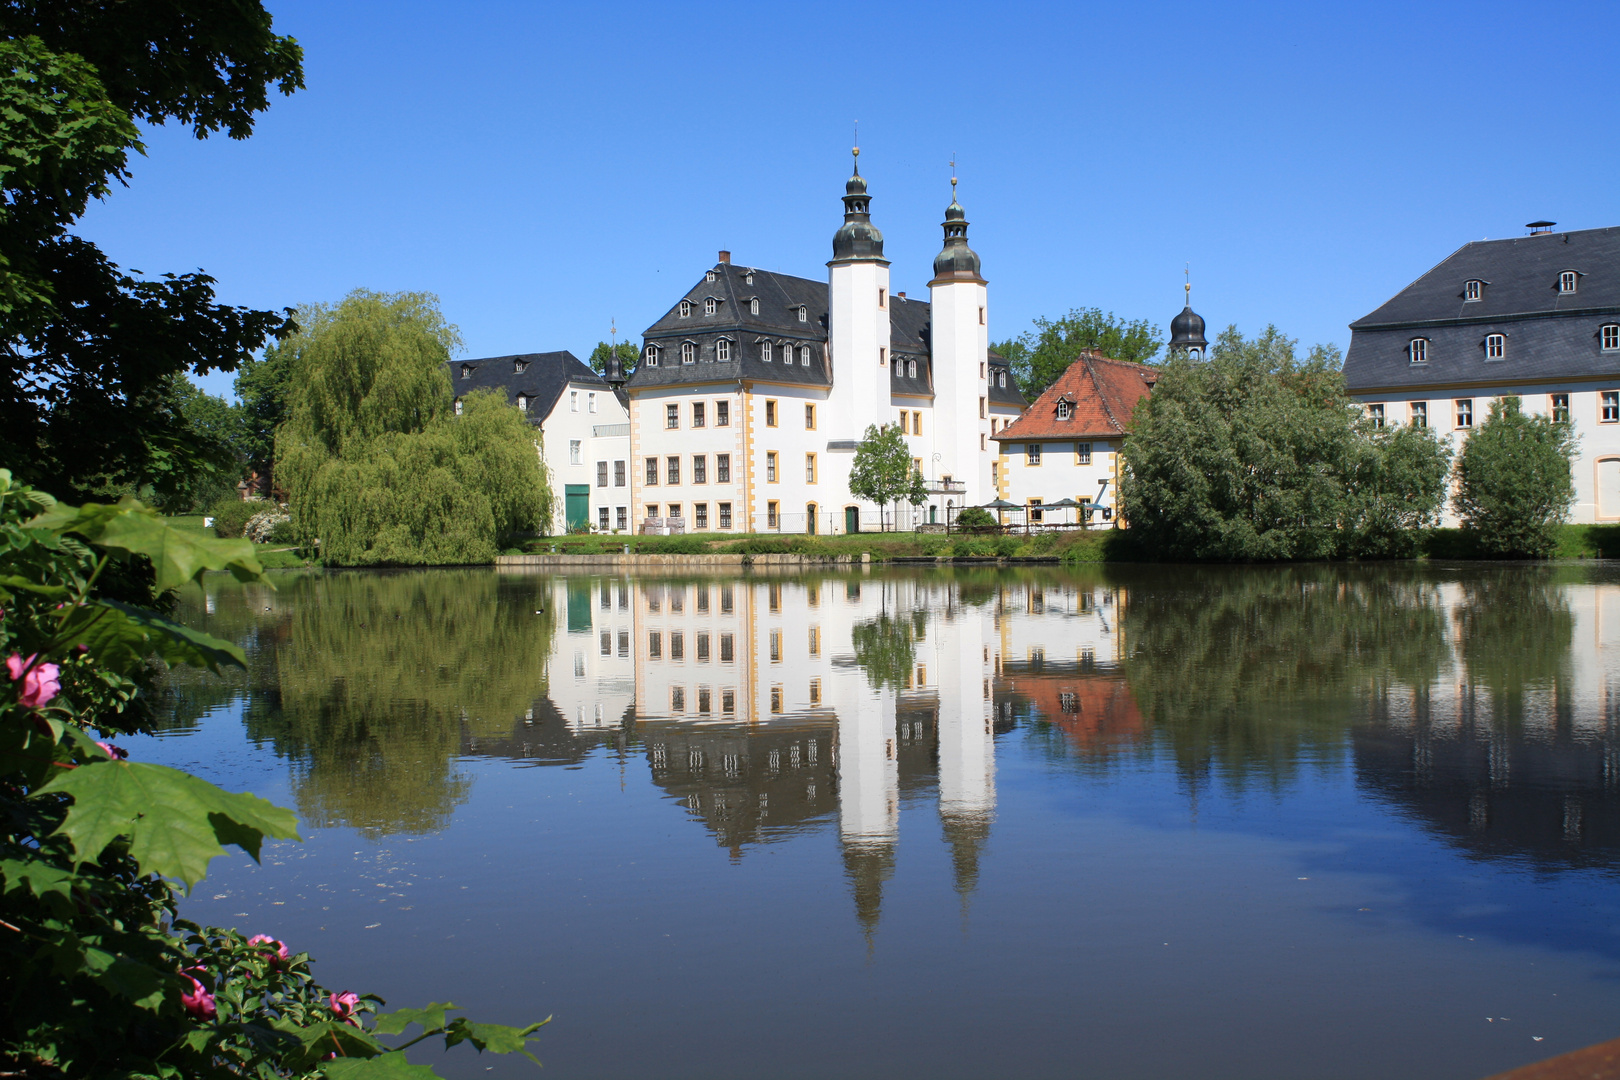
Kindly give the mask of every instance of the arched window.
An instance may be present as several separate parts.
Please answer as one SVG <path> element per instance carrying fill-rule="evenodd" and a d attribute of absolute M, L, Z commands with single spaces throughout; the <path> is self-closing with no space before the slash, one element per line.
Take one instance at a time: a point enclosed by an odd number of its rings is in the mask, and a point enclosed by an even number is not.
<path fill-rule="evenodd" d="M 1007 376 L 1005 371 L 1003 371 L 998 374 L 998 384 L 1000 388 L 1005 388 L 1007 384 Z"/>
<path fill-rule="evenodd" d="M 1620 350 L 1620 324 L 1607 324 L 1601 327 L 1600 334 L 1601 349 L 1606 352 Z"/>
<path fill-rule="evenodd" d="M 711 316 L 715 314 L 717 309 L 717 303 L 714 297 L 709 297 L 704 299 L 704 312 L 705 316 Z"/>
<path fill-rule="evenodd" d="M 808 312 L 805 306 L 801 305 L 798 309 L 798 321 L 803 322 L 807 322 L 808 318 Z"/>
<path fill-rule="evenodd" d="M 762 341 L 760 344 L 760 359 L 767 363 L 772 362 L 772 343 L 768 341 Z"/>
<path fill-rule="evenodd" d="M 756 297 L 750 299 L 750 314 L 754 315 L 758 315 L 760 311 L 760 304 L 758 298 Z"/>
<path fill-rule="evenodd" d="M 706 282 L 713 283 L 716 279 L 716 271 L 711 270 L 706 273 Z"/>
<path fill-rule="evenodd" d="M 473 370 L 473 365 L 463 364 L 460 369 L 461 378 L 468 379 L 471 377 Z"/>
<path fill-rule="evenodd" d="M 682 364 L 691 364 L 695 362 L 696 358 L 696 347 L 694 343 L 690 342 L 683 342 L 681 346 L 681 358 Z"/>
<path fill-rule="evenodd" d="M 1501 360 L 1505 358 L 1505 334 L 1488 334 L 1484 340 L 1485 359 L 1490 360 Z"/>
<path fill-rule="evenodd" d="M 1073 403 L 1067 400 L 1059 400 L 1056 409 L 1056 415 L 1058 420 L 1067 420 L 1071 418 L 1073 411 Z"/>
<path fill-rule="evenodd" d="M 683 299 L 679 305 L 679 317 L 685 318 L 690 316 L 692 307 L 690 301 Z"/>
<path fill-rule="evenodd" d="M 729 362 L 731 358 L 731 342 L 727 339 L 722 338 L 717 342 L 716 353 L 718 362 Z"/>
<path fill-rule="evenodd" d="M 1482 297 L 1484 282 L 1477 280 L 1470 280 L 1465 283 L 1464 298 L 1465 302 L 1473 302 L 1480 301 Z"/>
<path fill-rule="evenodd" d="M 516 400 L 517 406 L 520 411 L 526 412 L 529 400 L 526 394 L 518 394 Z"/>
<path fill-rule="evenodd" d="M 745 275 L 744 282 L 747 285 L 752 286 L 754 283 L 754 274 L 752 271 L 748 271 Z"/>
<path fill-rule="evenodd" d="M 1567 270 L 1560 273 L 1557 290 L 1561 293 L 1574 293 L 1578 290 L 1579 273 L 1572 270 Z"/>
<path fill-rule="evenodd" d="M 645 350 L 645 361 L 649 367 L 659 367 L 659 349 L 657 345 L 649 344 Z"/>
<path fill-rule="evenodd" d="M 794 362 L 794 347 L 789 343 L 784 343 L 782 349 L 784 365 L 792 366 Z"/>
<path fill-rule="evenodd" d="M 909 378 L 915 379 L 918 374 L 918 367 L 916 359 L 908 360 L 907 373 Z"/>
<path fill-rule="evenodd" d="M 807 367 L 810 365 L 811 357 L 811 349 L 807 346 L 802 346 L 799 351 L 799 357 L 801 365 Z"/>
<path fill-rule="evenodd" d="M 1422 364 L 1427 362 L 1427 354 L 1428 338 L 1414 338 L 1409 343 L 1409 361 L 1414 364 Z"/>

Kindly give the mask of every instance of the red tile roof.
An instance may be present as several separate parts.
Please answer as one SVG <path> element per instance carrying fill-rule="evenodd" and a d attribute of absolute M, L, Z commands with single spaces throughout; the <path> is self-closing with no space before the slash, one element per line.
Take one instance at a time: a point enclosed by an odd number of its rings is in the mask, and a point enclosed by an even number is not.
<path fill-rule="evenodd" d="M 991 437 L 996 440 L 1115 438 L 1128 431 L 1132 413 L 1138 402 L 1148 394 L 1159 372 L 1154 367 L 1111 359 L 1086 351 L 1016 420 Z M 1058 402 L 1065 397 L 1074 405 L 1068 419 L 1057 419 Z"/>

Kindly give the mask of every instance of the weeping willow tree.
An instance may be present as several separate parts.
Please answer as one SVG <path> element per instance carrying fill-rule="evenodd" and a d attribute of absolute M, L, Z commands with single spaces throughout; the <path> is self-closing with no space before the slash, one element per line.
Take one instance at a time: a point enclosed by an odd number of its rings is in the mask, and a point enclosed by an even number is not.
<path fill-rule="evenodd" d="M 446 363 L 462 343 L 456 327 L 445 322 L 433 294 L 354 291 L 336 306 L 318 305 L 299 310 L 300 332 L 285 347 L 294 359 L 287 419 L 277 436 L 277 480 L 287 489 L 294 518 L 306 539 L 319 538 L 323 559 L 332 565 L 444 565 L 490 562 L 510 535 L 539 531 L 549 519 L 551 495 L 540 456 L 539 433 L 497 391 L 469 395 L 456 415 Z"/>

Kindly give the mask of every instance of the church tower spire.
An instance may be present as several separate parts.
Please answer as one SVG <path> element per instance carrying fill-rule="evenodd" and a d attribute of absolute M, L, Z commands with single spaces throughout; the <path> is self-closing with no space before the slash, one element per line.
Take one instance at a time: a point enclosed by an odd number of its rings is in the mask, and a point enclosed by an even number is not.
<path fill-rule="evenodd" d="M 951 161 L 951 201 L 944 214 L 944 245 L 933 264 L 934 276 L 929 283 L 931 373 L 935 390 L 934 425 L 939 476 L 949 476 L 958 493 L 948 497 L 947 518 L 962 507 L 979 505 L 992 498 L 990 430 L 987 407 L 990 397 L 988 373 L 987 283 L 982 276 L 980 258 L 967 244 L 967 217 L 956 196 L 955 160 Z"/>
<path fill-rule="evenodd" d="M 873 261 L 884 261 L 882 233 L 870 222 L 870 200 L 865 179 L 860 176 L 858 168 L 859 146 L 853 148 L 854 170 L 846 184 L 844 224 L 836 231 L 833 241 L 834 262 Z"/>
<path fill-rule="evenodd" d="M 890 264 L 883 254 L 883 235 L 871 222 L 867 183 L 858 170 L 859 146 L 852 149 L 856 168 L 846 184 L 844 221 L 833 237 L 833 259 L 829 261 L 828 349 L 832 387 L 826 406 L 829 413 L 843 417 L 855 432 L 862 432 L 870 425 L 881 425 L 891 418 L 891 375 Z M 824 475 L 823 482 L 842 483 L 841 473 Z M 848 468 L 840 457 L 836 469 Z"/>
<path fill-rule="evenodd" d="M 1184 285 L 1186 300 L 1183 311 L 1173 318 L 1170 325 L 1171 335 L 1167 351 L 1172 355 L 1179 352 L 1193 359 L 1203 359 L 1209 344 L 1205 338 L 1205 321 L 1190 308 L 1190 271 L 1183 271 L 1188 275 Z"/>
<path fill-rule="evenodd" d="M 968 222 L 956 196 L 957 179 L 953 169 L 951 202 L 945 213 L 945 219 L 942 225 L 944 233 L 944 247 L 934 261 L 934 274 L 936 279 L 946 278 L 974 280 L 980 278 L 980 257 L 968 246 L 967 235 Z"/>

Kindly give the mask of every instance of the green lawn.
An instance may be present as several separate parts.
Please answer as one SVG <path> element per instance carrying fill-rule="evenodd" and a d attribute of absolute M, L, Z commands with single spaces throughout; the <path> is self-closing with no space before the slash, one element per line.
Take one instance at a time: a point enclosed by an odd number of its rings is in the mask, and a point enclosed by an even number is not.
<path fill-rule="evenodd" d="M 1090 533 L 1072 532 L 1012 536 L 867 532 L 829 536 L 701 533 L 667 537 L 620 535 L 575 535 L 527 541 L 522 550 L 529 553 L 596 554 L 621 552 L 627 546 L 632 553 L 694 554 L 715 553 L 765 554 L 788 553 L 828 556 L 871 555 L 875 560 L 947 556 L 966 557 L 1059 558 L 1069 561 L 1102 561 L 1118 544 L 1119 532 L 1100 529 Z"/>

